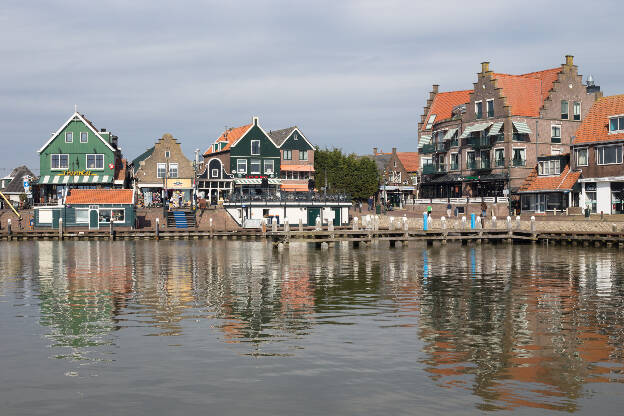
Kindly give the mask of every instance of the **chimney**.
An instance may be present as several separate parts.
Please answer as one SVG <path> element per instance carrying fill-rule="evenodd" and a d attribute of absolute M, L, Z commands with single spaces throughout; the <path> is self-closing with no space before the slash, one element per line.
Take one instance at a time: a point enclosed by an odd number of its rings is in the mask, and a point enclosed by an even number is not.
<path fill-rule="evenodd" d="M 394 146 L 392 149 L 392 153 L 395 154 L 396 154 L 396 149 Z"/>
<path fill-rule="evenodd" d="M 373 155 L 377 155 L 377 147 L 374 147 L 373 150 Z"/>
<path fill-rule="evenodd" d="M 482 73 L 486 73 L 490 71 L 489 68 L 489 66 L 490 62 L 486 61 L 481 63 L 482 67 Z"/>
<path fill-rule="evenodd" d="M 566 60 L 566 65 L 568 66 L 572 66 L 573 64 L 573 55 L 567 55 L 565 56 Z"/>
<path fill-rule="evenodd" d="M 437 94 L 439 90 L 439 84 L 433 84 L 432 86 L 432 90 L 434 94 Z"/>

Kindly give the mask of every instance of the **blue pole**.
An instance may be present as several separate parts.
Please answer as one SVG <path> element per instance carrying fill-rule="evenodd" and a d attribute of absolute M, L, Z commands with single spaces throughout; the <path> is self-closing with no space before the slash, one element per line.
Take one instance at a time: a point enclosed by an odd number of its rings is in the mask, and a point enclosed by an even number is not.
<path fill-rule="evenodd" d="M 476 225 L 476 217 L 474 213 L 473 214 L 472 212 L 470 221 L 471 229 L 474 229 Z"/>
<path fill-rule="evenodd" d="M 424 213 L 423 214 L 423 230 L 426 231 L 428 230 L 428 216 L 426 212 Z"/>

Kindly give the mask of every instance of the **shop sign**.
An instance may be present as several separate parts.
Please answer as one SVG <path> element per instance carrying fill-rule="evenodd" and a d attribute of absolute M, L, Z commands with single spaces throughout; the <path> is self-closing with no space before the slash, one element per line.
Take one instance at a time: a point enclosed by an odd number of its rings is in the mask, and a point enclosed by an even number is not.
<path fill-rule="evenodd" d="M 79 170 L 74 171 L 66 170 L 61 173 L 57 174 L 57 176 L 93 176 L 96 174 L 89 170 L 83 170 L 79 171 Z"/>

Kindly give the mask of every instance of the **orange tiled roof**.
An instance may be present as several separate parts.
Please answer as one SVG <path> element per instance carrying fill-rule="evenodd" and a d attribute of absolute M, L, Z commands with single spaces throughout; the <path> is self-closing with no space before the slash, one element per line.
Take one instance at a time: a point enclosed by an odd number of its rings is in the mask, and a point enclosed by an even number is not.
<path fill-rule="evenodd" d="M 443 92 L 436 94 L 424 122 L 422 129 L 424 130 L 431 115 L 435 114 L 436 116 L 434 123 L 451 118 L 452 114 L 452 110 L 455 106 L 468 103 L 470 100 L 470 94 L 474 90 L 464 90 L 462 91 L 457 91 Z"/>
<path fill-rule="evenodd" d="M 580 127 L 577 132 L 573 144 L 577 144 L 618 140 L 624 139 L 624 133 L 613 134 L 609 134 L 609 116 L 624 114 L 624 95 L 611 96 L 603 97 L 595 101 L 586 117 L 583 120 Z"/>
<path fill-rule="evenodd" d="M 571 190 L 574 185 L 580 177 L 581 173 L 580 171 L 570 171 L 569 165 L 566 165 L 563 171 L 558 176 L 538 176 L 537 166 L 526 179 L 523 185 L 520 187 L 519 192 L 532 192 L 566 190 Z"/>
<path fill-rule="evenodd" d="M 214 142 L 216 143 L 223 142 L 227 143 L 225 147 L 218 152 L 212 152 L 212 145 L 204 152 L 204 156 L 214 153 L 219 153 L 230 149 L 231 145 L 235 142 L 246 133 L 248 129 L 253 125 L 251 124 L 242 126 L 228 129 Z"/>
<path fill-rule="evenodd" d="M 66 198 L 66 204 L 133 204 L 133 195 L 134 191 L 130 189 L 71 189 L 69 194 Z"/>
<path fill-rule="evenodd" d="M 492 77 L 496 80 L 496 85 L 502 89 L 502 94 L 506 99 L 507 104 L 511 106 L 511 111 L 512 115 L 517 116 L 538 117 L 540 109 L 558 77 L 558 75 L 561 71 L 561 67 L 519 75 L 492 73 Z"/>
<path fill-rule="evenodd" d="M 420 167 L 419 154 L 418 152 L 397 152 L 397 156 L 407 172 L 414 172 L 418 171 Z"/>

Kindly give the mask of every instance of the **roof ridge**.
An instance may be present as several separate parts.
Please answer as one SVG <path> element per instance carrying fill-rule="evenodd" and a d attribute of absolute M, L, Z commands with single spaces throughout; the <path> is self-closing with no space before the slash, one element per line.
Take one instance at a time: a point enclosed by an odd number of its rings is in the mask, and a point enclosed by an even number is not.
<path fill-rule="evenodd" d="M 564 171 L 567 169 L 567 171 L 565 175 L 561 180 L 556 189 L 561 189 L 562 184 L 566 181 L 565 180 L 570 173 L 571 169 L 570 171 L 569 165 L 566 164 Z"/>

